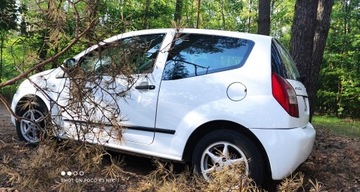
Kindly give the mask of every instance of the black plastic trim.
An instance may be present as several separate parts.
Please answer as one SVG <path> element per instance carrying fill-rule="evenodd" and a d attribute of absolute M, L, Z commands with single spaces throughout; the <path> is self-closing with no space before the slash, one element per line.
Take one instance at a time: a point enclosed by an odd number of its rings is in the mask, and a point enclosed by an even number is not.
<path fill-rule="evenodd" d="M 124 126 L 124 128 L 129 129 L 142 131 L 149 132 L 161 133 L 168 134 L 175 134 L 176 131 L 175 130 L 159 128 L 146 127 L 138 126 Z M 64 121 L 76 123 L 83 124 L 103 125 L 108 126 L 113 126 L 110 124 L 104 124 L 92 122 L 88 122 L 76 120 L 72 120 L 66 119 Z"/>

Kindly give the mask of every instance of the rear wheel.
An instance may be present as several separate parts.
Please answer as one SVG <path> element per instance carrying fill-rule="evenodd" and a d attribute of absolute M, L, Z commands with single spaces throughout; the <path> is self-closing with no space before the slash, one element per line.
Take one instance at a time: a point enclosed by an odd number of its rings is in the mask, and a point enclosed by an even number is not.
<path fill-rule="evenodd" d="M 48 112 L 45 106 L 36 99 L 31 99 L 33 100 L 23 101 L 25 107 L 18 112 L 18 115 L 21 117 L 17 120 L 16 127 L 16 128 L 19 139 L 31 144 L 36 144 L 45 137 L 46 133 L 45 128 L 48 121 Z"/>
<path fill-rule="evenodd" d="M 242 173 L 252 178 L 258 185 L 262 184 L 265 174 L 264 159 L 254 142 L 244 135 L 238 132 L 230 130 L 218 130 L 205 135 L 198 143 L 195 147 L 192 157 L 192 163 L 196 172 L 200 173 L 206 180 L 211 180 L 212 175 L 214 172 L 223 170 L 227 166 L 231 166 L 236 167 L 241 166 L 242 170 Z"/>

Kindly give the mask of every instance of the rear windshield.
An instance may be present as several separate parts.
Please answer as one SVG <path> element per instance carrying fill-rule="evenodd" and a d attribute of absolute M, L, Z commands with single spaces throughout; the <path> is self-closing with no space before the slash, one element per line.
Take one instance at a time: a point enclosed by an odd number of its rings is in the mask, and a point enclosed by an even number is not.
<path fill-rule="evenodd" d="M 284 78 L 287 79 L 298 80 L 300 79 L 300 75 L 296 67 L 295 63 L 290 55 L 284 47 L 278 40 L 274 39 L 273 38 L 271 50 L 272 51 L 271 55 L 272 71 Z"/>

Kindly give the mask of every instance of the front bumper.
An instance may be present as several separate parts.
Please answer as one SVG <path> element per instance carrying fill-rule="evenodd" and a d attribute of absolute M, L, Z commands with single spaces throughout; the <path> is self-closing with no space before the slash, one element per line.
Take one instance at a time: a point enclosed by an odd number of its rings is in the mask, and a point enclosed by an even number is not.
<path fill-rule="evenodd" d="M 12 100 L 11 106 L 11 110 L 15 113 L 16 113 L 16 107 L 17 103 L 19 100 L 19 95 L 16 93 L 15 93 Z M 16 127 L 16 120 L 15 116 L 11 114 L 11 121 Z"/>
<path fill-rule="evenodd" d="M 272 179 L 279 180 L 284 178 L 289 175 L 302 163 L 308 158 L 312 150 L 314 144 L 316 132 L 314 128 L 310 122 L 304 127 L 300 128 L 284 129 L 250 129 L 255 134 L 262 144 L 268 156 L 270 166 L 272 175 Z"/>

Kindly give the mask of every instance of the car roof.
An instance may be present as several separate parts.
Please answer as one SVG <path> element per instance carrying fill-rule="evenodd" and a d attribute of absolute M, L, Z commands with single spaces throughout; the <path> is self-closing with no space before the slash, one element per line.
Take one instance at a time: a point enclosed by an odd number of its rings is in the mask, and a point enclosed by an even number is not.
<path fill-rule="evenodd" d="M 149 29 L 133 31 L 125 32 L 126 33 L 116 35 L 105 40 L 103 41 L 106 42 L 111 42 L 115 40 L 120 38 L 124 38 L 128 36 L 147 34 L 166 33 L 171 32 L 189 33 L 202 34 L 214 35 L 227 36 L 235 36 L 239 37 L 240 36 L 243 38 L 256 39 L 261 38 L 268 39 L 273 37 L 269 36 L 257 34 L 243 32 L 233 31 L 220 30 L 208 29 L 185 28 L 184 28 L 162 28 L 158 29 Z"/>

